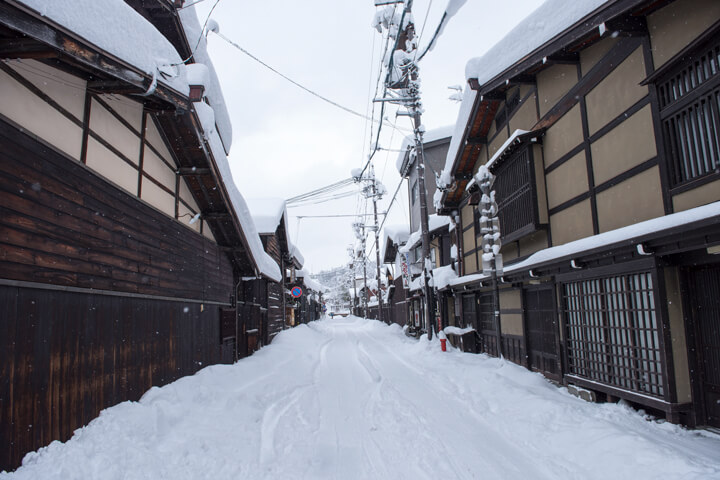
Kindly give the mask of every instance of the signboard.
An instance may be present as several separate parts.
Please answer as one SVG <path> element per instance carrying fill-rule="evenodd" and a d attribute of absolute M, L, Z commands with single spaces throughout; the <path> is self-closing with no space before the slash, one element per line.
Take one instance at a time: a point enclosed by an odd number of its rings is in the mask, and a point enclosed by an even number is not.
<path fill-rule="evenodd" d="M 296 286 L 294 287 L 293 287 L 290 293 L 294 298 L 298 298 L 302 296 L 303 291 L 301 287 L 297 286 Z"/>
<path fill-rule="evenodd" d="M 401 268 L 402 280 L 404 289 L 409 289 L 409 277 L 408 256 L 406 252 L 400 255 L 402 259 Z"/>

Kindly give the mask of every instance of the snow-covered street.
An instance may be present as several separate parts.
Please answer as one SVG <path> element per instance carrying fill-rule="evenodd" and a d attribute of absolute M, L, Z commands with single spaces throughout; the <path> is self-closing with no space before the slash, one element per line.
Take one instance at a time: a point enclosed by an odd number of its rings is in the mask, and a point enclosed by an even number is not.
<path fill-rule="evenodd" d="M 25 458 L 24 466 L 12 474 L 0 474 L 1 479 L 196 479 L 263 478 L 462 479 L 608 479 L 702 479 L 720 478 L 720 437 L 711 433 L 686 430 L 670 424 L 651 421 L 626 406 L 588 404 L 517 365 L 502 360 L 454 351 L 441 353 L 439 343 L 407 338 L 398 326 L 350 317 L 315 322 L 282 332 L 271 345 L 234 365 L 213 366 L 162 388 L 153 388 L 137 403 L 126 402 L 109 409 L 65 444 L 57 442 Z"/>

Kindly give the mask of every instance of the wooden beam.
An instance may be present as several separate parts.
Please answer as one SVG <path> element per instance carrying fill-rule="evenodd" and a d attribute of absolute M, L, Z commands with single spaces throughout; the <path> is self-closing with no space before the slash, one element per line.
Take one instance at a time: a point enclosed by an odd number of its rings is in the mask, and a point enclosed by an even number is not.
<path fill-rule="evenodd" d="M 50 20 L 20 9 L 3 1 L 0 5 L 0 24 L 26 37 L 30 40 L 44 45 L 57 53 L 57 57 L 67 62 L 83 66 L 95 75 L 99 73 L 137 88 L 139 92 L 147 92 L 153 81 L 152 76 L 96 47 L 85 43 L 83 39 L 76 37 L 58 25 L 53 24 Z M 159 82 L 151 98 L 159 99 L 170 104 L 182 110 L 189 110 L 189 101 L 187 97 Z"/>
<path fill-rule="evenodd" d="M 9 59 L 39 59 L 54 58 L 58 57 L 58 52 L 50 48 L 46 45 L 33 39 L 24 38 L 14 39 L 0 41 L 0 58 Z"/>
<path fill-rule="evenodd" d="M 208 168 L 184 167 L 178 168 L 178 174 L 181 176 L 198 176 L 211 175 L 211 170 Z"/>

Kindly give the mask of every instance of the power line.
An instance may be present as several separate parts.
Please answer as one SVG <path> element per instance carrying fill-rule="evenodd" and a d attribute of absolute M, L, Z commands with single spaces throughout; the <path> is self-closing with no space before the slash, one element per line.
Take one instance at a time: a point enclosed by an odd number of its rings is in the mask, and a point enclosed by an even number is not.
<path fill-rule="evenodd" d="M 373 119 L 361 113 L 357 112 L 334 101 L 304 86 L 278 71 L 231 40 L 219 32 L 214 32 L 215 34 L 240 51 L 276 74 L 305 91 L 318 98 L 353 115 L 367 120 L 374 121 Z"/>

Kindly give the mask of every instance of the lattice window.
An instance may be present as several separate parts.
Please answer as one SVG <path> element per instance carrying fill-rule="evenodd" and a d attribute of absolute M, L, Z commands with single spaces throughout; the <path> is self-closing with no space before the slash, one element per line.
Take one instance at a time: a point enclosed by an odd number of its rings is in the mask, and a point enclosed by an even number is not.
<path fill-rule="evenodd" d="M 712 42 L 693 54 L 685 55 L 683 62 L 657 84 L 657 89 L 665 143 L 670 162 L 670 169 L 672 186 L 676 186 L 713 173 L 720 174 L 720 36 L 716 35 Z"/>
<path fill-rule="evenodd" d="M 494 188 L 496 193 L 496 199 L 498 206 L 501 232 L 504 240 L 507 241 L 512 238 L 514 233 L 523 231 L 535 225 L 537 216 L 537 208 L 535 197 L 531 159 L 531 143 L 517 152 L 493 170 L 496 177 Z"/>
<path fill-rule="evenodd" d="M 643 272 L 567 283 L 563 284 L 564 308 L 567 330 L 567 358 L 569 373 L 623 389 L 660 397 L 664 395 L 664 375 L 660 344 L 660 334 L 654 299 L 652 278 L 650 272 Z"/>

